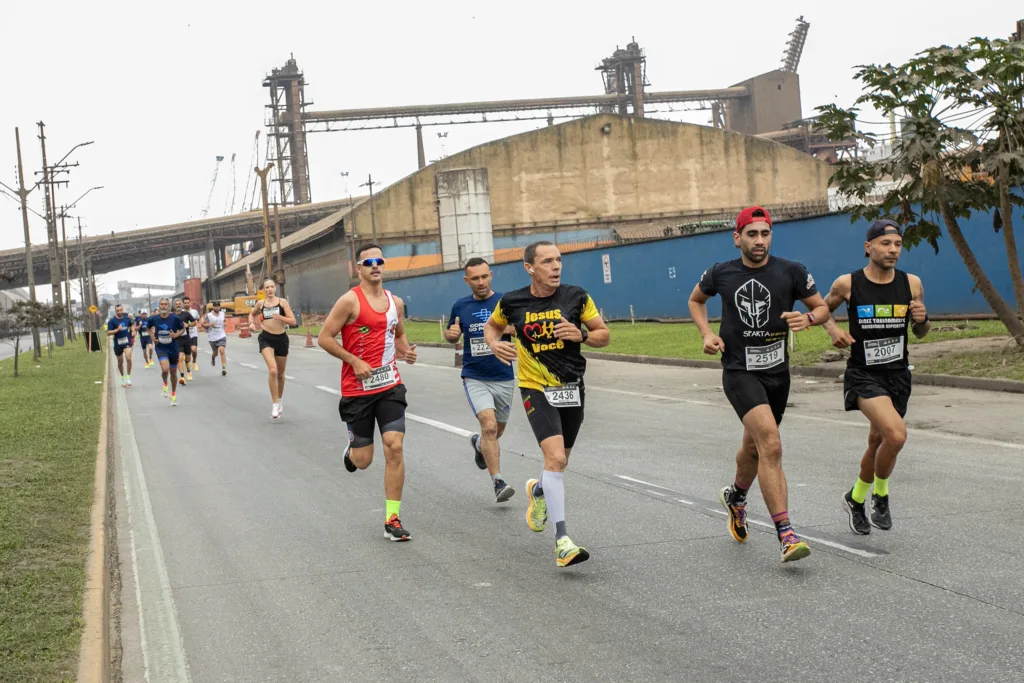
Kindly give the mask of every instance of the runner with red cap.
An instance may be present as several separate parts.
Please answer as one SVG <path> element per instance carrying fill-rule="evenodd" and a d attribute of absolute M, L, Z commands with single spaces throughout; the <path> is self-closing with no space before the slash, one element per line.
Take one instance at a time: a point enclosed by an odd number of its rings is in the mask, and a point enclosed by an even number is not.
<path fill-rule="evenodd" d="M 844 404 L 847 411 L 860 410 L 869 421 L 868 446 L 861 460 L 859 475 L 852 489 L 845 494 L 843 506 L 848 515 L 851 531 L 864 535 L 870 533 L 872 526 L 886 531 L 892 527 L 888 490 L 888 481 L 907 436 L 904 420 L 911 392 L 911 375 L 908 351 L 908 328 L 920 339 L 928 333 L 930 325 L 923 299 L 923 286 L 919 277 L 895 268 L 902 250 L 902 231 L 898 222 L 877 219 L 868 229 L 864 245 L 868 266 L 837 278 L 825 300 L 831 312 L 846 303 L 850 331 L 839 327 L 831 317 L 824 324 L 836 348 L 849 348 L 851 353 L 844 376 Z M 865 509 L 866 495 L 873 488 L 870 522 Z"/>
<path fill-rule="evenodd" d="M 787 335 L 827 321 L 829 311 L 815 286 L 814 279 L 802 264 L 771 256 L 772 222 L 768 211 L 758 205 L 744 209 L 737 218 L 733 244 L 741 251 L 741 258 L 716 264 L 704 272 L 689 298 L 689 311 L 703 337 L 705 354 L 722 354 L 724 392 L 744 425 L 740 449 L 736 455 L 735 483 L 720 490 L 719 500 L 728 513 L 728 530 L 737 542 L 747 541 L 746 508 L 747 492 L 757 477 L 780 542 L 783 563 L 798 560 L 810 555 L 810 548 L 796 535 L 789 520 L 787 483 L 782 467 L 782 449 L 779 429 L 789 396 L 790 380 Z M 714 333 L 708 321 L 707 301 L 721 294 L 722 312 L 719 334 Z M 811 312 L 802 313 L 791 310 L 798 299 Z"/>
<path fill-rule="evenodd" d="M 397 360 L 402 359 L 412 365 L 416 359 L 415 345 L 410 345 L 403 328 L 404 305 L 401 299 L 383 288 L 383 270 L 386 262 L 378 245 L 368 244 L 359 249 L 356 255 L 360 283 L 338 299 L 317 336 L 319 346 L 331 355 L 343 361 L 339 413 L 348 430 L 349 449 L 342 459 L 348 472 L 366 469 L 371 464 L 374 454 L 374 429 L 375 423 L 381 434 L 385 459 L 384 484 L 386 502 L 385 535 L 390 541 L 409 541 L 412 536 L 403 526 L 399 516 L 405 477 L 403 441 L 406 425 L 406 390 L 398 370 Z M 340 345 L 335 338 L 339 333 L 343 336 Z"/>

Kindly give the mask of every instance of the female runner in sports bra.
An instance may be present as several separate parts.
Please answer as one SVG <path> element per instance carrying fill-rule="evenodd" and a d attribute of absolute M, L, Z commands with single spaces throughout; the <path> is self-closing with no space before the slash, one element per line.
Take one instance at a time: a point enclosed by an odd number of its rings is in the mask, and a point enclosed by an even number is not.
<path fill-rule="evenodd" d="M 298 324 L 289 303 L 285 300 L 276 296 L 276 282 L 268 277 L 263 283 L 264 299 L 259 301 L 249 315 L 249 327 L 254 327 L 258 318 L 261 322 L 262 330 L 258 337 L 259 349 L 267 365 L 269 375 L 268 379 L 272 402 L 272 418 L 277 419 L 281 414 L 281 401 L 285 384 L 285 373 L 289 348 L 288 327 Z"/>

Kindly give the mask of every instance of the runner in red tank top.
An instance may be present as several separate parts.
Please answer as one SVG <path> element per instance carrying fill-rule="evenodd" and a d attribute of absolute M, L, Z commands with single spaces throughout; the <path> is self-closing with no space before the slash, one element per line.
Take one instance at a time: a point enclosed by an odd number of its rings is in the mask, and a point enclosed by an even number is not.
<path fill-rule="evenodd" d="M 411 541 L 411 535 L 402 525 L 399 516 L 405 474 L 403 448 L 405 427 L 406 391 L 398 371 L 397 360 L 402 359 L 412 365 L 416 359 L 415 346 L 408 343 L 403 327 L 404 305 L 401 299 L 384 290 L 382 274 L 385 263 L 380 247 L 371 243 L 359 249 L 356 255 L 360 284 L 339 298 L 322 327 L 318 339 L 318 346 L 342 361 L 340 414 L 349 431 L 349 448 L 343 459 L 349 473 L 369 467 L 374 455 L 374 424 L 381 433 L 385 458 L 384 484 L 386 501 L 385 536 L 392 541 Z M 342 336 L 340 345 L 335 337 Z"/>

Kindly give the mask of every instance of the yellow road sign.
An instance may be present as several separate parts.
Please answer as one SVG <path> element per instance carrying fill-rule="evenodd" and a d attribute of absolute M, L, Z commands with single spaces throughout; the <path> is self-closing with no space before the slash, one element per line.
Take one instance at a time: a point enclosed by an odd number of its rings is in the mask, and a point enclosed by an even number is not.
<path fill-rule="evenodd" d="M 91 305 L 88 310 L 92 313 L 95 314 L 98 310 L 97 306 L 93 305 Z"/>

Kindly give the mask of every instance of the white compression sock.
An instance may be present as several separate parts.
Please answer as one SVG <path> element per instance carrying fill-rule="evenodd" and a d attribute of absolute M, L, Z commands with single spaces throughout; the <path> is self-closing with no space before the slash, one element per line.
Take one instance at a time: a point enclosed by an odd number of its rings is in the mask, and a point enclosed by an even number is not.
<path fill-rule="evenodd" d="M 561 535 L 565 535 L 565 503 L 563 477 L 563 472 L 554 472 L 545 470 L 543 483 L 549 521 L 554 523 L 556 527 L 556 539 Z"/>

